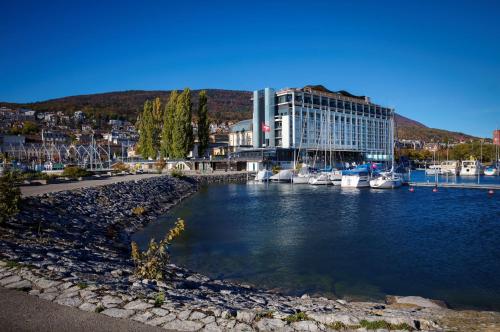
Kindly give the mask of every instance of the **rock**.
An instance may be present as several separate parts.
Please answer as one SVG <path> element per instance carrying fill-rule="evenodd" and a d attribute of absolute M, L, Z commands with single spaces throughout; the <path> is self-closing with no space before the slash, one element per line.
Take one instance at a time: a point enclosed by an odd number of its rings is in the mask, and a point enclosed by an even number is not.
<path fill-rule="evenodd" d="M 211 324 L 211 323 L 216 321 L 216 318 L 213 316 L 208 316 L 200 320 L 205 324 Z"/>
<path fill-rule="evenodd" d="M 126 318 L 131 316 L 135 313 L 133 310 L 129 310 L 116 308 L 109 308 L 102 311 L 102 314 L 112 317 L 119 318 Z"/>
<path fill-rule="evenodd" d="M 153 319 L 146 322 L 146 324 L 154 326 L 156 326 L 172 321 L 177 318 L 176 317 L 175 314 L 169 314 L 167 315 L 162 317 L 158 317 Z"/>
<path fill-rule="evenodd" d="M 206 313 L 205 315 L 203 312 L 195 310 L 196 311 L 193 311 L 189 317 L 189 320 L 200 320 L 206 317 Z"/>
<path fill-rule="evenodd" d="M 238 310 L 237 312 L 236 319 L 245 323 L 247 323 L 251 324 L 255 318 L 256 317 L 256 313 L 252 311 L 248 310 Z"/>
<path fill-rule="evenodd" d="M 30 295 L 38 296 L 41 292 L 39 291 L 41 290 L 35 290 L 37 289 L 33 290 L 32 290 L 27 293 Z"/>
<path fill-rule="evenodd" d="M 96 305 L 91 303 L 85 302 L 83 304 L 79 306 L 79 309 L 84 311 L 91 312 L 95 312 L 95 310 L 97 307 Z"/>
<path fill-rule="evenodd" d="M 187 320 L 189 317 L 191 313 L 191 310 L 183 310 L 185 311 L 181 311 L 177 316 L 178 319 L 183 320 Z"/>
<path fill-rule="evenodd" d="M 101 300 L 102 303 L 104 307 L 109 308 L 114 307 L 117 305 L 122 303 L 124 301 L 120 298 L 108 295 L 105 295 Z"/>
<path fill-rule="evenodd" d="M 5 286 L 12 283 L 21 281 L 21 278 L 17 275 L 13 275 L 9 277 L 7 277 L 5 278 L 0 280 L 0 286 Z"/>
<path fill-rule="evenodd" d="M 53 301 L 57 296 L 57 294 L 55 293 L 45 292 L 38 295 L 41 299 L 49 301 Z"/>
<path fill-rule="evenodd" d="M 206 325 L 205 326 L 203 329 L 204 332 L 223 332 L 223 329 L 220 327 L 214 322 L 211 323 Z"/>
<path fill-rule="evenodd" d="M 199 322 L 184 320 L 186 321 L 182 321 L 178 319 L 177 319 L 163 325 L 163 328 L 178 331 L 195 331 L 199 330 L 203 327 L 203 323 Z"/>
<path fill-rule="evenodd" d="M 62 305 L 74 307 L 78 307 L 82 304 L 82 300 L 78 297 L 69 297 L 71 298 L 67 298 L 57 299 L 55 302 Z"/>
<path fill-rule="evenodd" d="M 445 302 L 438 300 L 427 299 L 422 297 L 416 296 L 403 296 L 405 297 L 397 296 L 386 296 L 386 304 L 403 304 L 410 305 L 427 308 L 435 308 L 433 309 L 448 308 Z"/>
<path fill-rule="evenodd" d="M 262 318 L 264 319 L 260 319 L 256 324 L 256 327 L 261 331 L 277 331 L 281 329 L 285 326 L 285 322 L 279 319 Z"/>
<path fill-rule="evenodd" d="M 359 323 L 359 320 L 355 317 L 349 314 L 345 313 L 326 313 L 308 312 L 308 316 L 315 321 L 326 325 L 335 323 L 336 322 L 340 322 L 346 325 L 355 325 Z"/>
<path fill-rule="evenodd" d="M 140 313 L 133 316 L 130 318 L 133 320 L 144 323 L 145 322 L 150 318 L 153 317 L 153 313 L 146 311 L 147 312 Z"/>
<path fill-rule="evenodd" d="M 160 308 L 155 308 L 151 309 L 151 312 L 158 316 L 166 316 L 169 312 L 170 311 Z"/>
<path fill-rule="evenodd" d="M 319 331 L 317 324 L 318 323 L 316 323 L 312 321 L 298 321 L 300 322 L 295 322 L 291 324 L 291 326 L 294 330 L 301 331 L 310 331 L 312 332 Z"/>
<path fill-rule="evenodd" d="M 253 331 L 253 328 L 251 326 L 244 323 L 239 323 L 235 325 L 234 330 L 234 331 L 243 332 L 248 332 Z"/>
<path fill-rule="evenodd" d="M 31 285 L 32 286 L 30 282 L 26 280 L 22 280 L 12 283 L 9 284 L 5 286 L 6 288 L 15 289 L 31 289 Z"/>
<path fill-rule="evenodd" d="M 56 287 L 61 284 L 59 283 L 61 282 L 53 281 L 43 278 L 39 278 L 34 281 L 34 285 L 39 288 L 44 289 L 55 287 Z"/>
<path fill-rule="evenodd" d="M 137 310 L 143 310 L 148 309 L 153 307 L 154 305 L 144 302 L 140 300 L 136 300 L 126 304 L 124 307 L 124 309 Z"/>

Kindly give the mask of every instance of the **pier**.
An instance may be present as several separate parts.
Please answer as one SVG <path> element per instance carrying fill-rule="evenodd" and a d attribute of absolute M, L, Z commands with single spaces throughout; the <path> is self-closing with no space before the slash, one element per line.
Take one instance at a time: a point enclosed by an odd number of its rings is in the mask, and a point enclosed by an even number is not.
<path fill-rule="evenodd" d="M 408 186 L 415 187 L 432 187 L 445 188 L 468 189 L 473 189 L 496 190 L 500 190 L 500 184 L 488 184 L 466 183 L 448 183 L 444 182 L 440 183 L 430 182 L 410 182 Z"/>

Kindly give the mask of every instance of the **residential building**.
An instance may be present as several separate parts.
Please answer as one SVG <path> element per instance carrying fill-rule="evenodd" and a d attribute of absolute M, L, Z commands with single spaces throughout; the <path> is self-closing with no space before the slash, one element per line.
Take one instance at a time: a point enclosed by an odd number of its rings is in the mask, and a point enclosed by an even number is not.
<path fill-rule="evenodd" d="M 352 156 L 357 155 L 358 159 L 378 161 L 386 161 L 392 159 L 392 150 L 394 109 L 372 103 L 368 97 L 353 95 L 345 91 L 331 91 L 321 86 L 307 86 L 303 88 L 287 88 L 276 91 L 270 88 L 254 91 L 253 96 L 253 148 L 278 148 L 286 149 L 307 154 L 312 151 L 323 155 L 324 160 L 331 159 L 332 153 L 341 152 L 348 153 Z"/>

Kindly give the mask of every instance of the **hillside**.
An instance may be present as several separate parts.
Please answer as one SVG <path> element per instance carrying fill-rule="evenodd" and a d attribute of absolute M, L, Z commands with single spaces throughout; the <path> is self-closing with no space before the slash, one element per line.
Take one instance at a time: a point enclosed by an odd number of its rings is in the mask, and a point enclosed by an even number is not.
<path fill-rule="evenodd" d="M 61 111 L 71 114 L 75 111 L 80 110 L 97 117 L 108 118 L 118 118 L 127 119 L 134 122 L 145 101 L 159 97 L 165 102 L 171 91 L 158 90 L 154 91 L 131 90 L 127 91 L 71 96 L 32 103 L 19 104 L 0 102 L 0 106 L 29 108 L 40 111 Z M 217 122 L 231 120 L 236 121 L 251 118 L 252 110 L 251 92 L 245 91 L 214 89 L 207 89 L 208 98 L 209 116 Z M 404 139 L 422 140 L 428 142 L 460 141 L 470 139 L 475 137 L 466 134 L 438 129 L 429 128 L 421 123 L 400 115 L 396 115 L 397 138 Z M 193 110 L 196 110 L 199 90 L 192 90 Z"/>

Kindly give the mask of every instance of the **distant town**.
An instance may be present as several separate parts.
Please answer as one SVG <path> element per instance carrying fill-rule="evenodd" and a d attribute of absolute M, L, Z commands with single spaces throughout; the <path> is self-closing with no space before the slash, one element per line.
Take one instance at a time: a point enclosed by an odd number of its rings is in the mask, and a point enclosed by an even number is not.
<path fill-rule="evenodd" d="M 208 121 L 208 145 L 201 155 L 199 151 L 198 123 L 196 113 L 192 115 L 191 126 L 194 136 L 191 148 L 184 158 L 164 158 L 169 166 L 196 170 L 258 170 L 266 162 L 285 164 L 286 168 L 293 162 L 314 157 L 322 167 L 332 163 L 372 161 L 381 162 L 390 160 L 392 152 L 390 141 L 394 137 L 396 158 L 405 157 L 418 162 L 431 162 L 435 160 L 477 158 L 487 163 L 495 160 L 493 143 L 500 144 L 500 131 L 494 130 L 492 138 L 477 139 L 467 135 L 460 137 L 450 135 L 438 140 L 434 138 L 429 140 L 398 138 L 400 131 L 406 124 L 392 126 L 390 121 L 395 115 L 394 110 L 371 103 L 370 97 L 356 96 L 344 91 L 334 92 L 320 86 L 307 86 L 301 89 L 263 90 L 257 91 L 247 97 L 253 105 L 253 118 L 241 121 L 214 117 L 211 111 Z M 68 164 L 87 169 L 111 169 L 116 162 L 154 169 L 154 162 L 161 154 L 157 151 L 145 158 L 141 154 L 139 145 L 141 134 L 137 121 L 130 120 L 130 116 L 108 115 L 104 117 L 83 110 L 69 111 L 64 109 L 47 111 L 3 106 L 0 110 L 0 149 L 3 166 L 35 171 L 60 171 Z M 314 109 L 309 120 L 304 117 L 307 109 Z M 326 115 L 327 110 L 335 111 L 331 117 Z M 302 141 L 297 137 L 304 133 Z"/>

